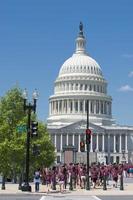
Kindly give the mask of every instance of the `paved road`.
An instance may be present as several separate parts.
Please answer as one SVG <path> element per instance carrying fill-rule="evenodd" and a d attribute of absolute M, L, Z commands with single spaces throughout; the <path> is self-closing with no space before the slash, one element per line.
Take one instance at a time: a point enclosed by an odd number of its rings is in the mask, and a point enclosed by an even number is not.
<path fill-rule="evenodd" d="M 0 200 L 40 200 L 42 196 L 43 195 L 39 196 L 41 195 L 33 195 L 29 194 L 31 195 L 25 194 L 19 194 L 21 195 L 17 194 L 13 194 L 9 195 L 4 194 L 0 194 Z"/>
<path fill-rule="evenodd" d="M 113 200 L 111 199 L 116 200 L 133 200 L 133 196 L 97 196 L 97 198 L 95 199 L 100 200 Z"/>
<path fill-rule="evenodd" d="M 47 196 L 37 195 L 33 194 L 32 196 L 32 194 L 28 195 L 29 194 L 25 194 L 17 195 L 19 194 L 11 195 L 7 195 L 3 194 L 5 195 L 0 195 L 0 200 L 113 200 L 111 199 L 116 200 L 133 200 L 133 196 L 69 196 L 61 195 L 57 195 L 51 196 L 53 195 Z"/>

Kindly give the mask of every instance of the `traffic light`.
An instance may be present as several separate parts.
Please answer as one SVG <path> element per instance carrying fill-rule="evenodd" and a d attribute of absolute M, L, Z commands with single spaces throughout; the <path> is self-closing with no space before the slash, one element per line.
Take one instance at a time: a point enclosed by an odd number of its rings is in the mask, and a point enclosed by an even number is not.
<path fill-rule="evenodd" d="M 40 145 L 34 144 L 33 143 L 32 151 L 34 156 L 38 156 L 40 153 L 40 147 L 39 149 Z"/>
<path fill-rule="evenodd" d="M 87 143 L 90 144 L 91 142 L 91 130 L 90 129 L 86 129 L 86 145 Z"/>
<path fill-rule="evenodd" d="M 86 142 L 82 141 L 80 143 L 80 150 L 81 152 L 85 152 L 85 143 Z"/>
<path fill-rule="evenodd" d="M 37 130 L 38 132 L 38 122 L 34 121 L 32 121 L 31 126 L 31 136 L 37 136 L 38 135 Z"/>

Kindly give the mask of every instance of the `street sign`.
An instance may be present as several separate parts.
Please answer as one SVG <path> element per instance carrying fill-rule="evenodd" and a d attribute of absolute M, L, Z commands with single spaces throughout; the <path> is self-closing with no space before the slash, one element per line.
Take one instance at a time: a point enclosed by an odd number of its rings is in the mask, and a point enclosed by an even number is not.
<path fill-rule="evenodd" d="M 17 132 L 20 133 L 26 132 L 27 128 L 26 125 L 20 125 L 16 127 Z"/>

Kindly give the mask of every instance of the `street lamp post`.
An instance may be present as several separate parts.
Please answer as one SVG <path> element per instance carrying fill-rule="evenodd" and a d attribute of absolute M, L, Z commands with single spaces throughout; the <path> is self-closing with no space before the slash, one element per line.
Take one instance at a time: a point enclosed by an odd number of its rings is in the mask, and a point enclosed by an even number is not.
<path fill-rule="evenodd" d="M 30 155 L 29 157 L 30 153 L 30 144 L 31 128 L 31 113 L 33 110 L 35 114 L 36 110 L 36 102 L 38 98 L 38 94 L 36 90 L 35 91 L 33 94 L 33 104 L 29 102 L 28 104 L 27 101 L 27 92 L 25 89 L 23 93 L 24 105 L 24 109 L 25 113 L 27 111 L 28 116 L 27 127 L 27 133 L 26 148 L 26 155 L 25 166 L 26 164 L 25 169 L 25 182 L 23 186 L 22 187 L 22 191 L 30 191 L 31 193 L 31 186 L 29 184 L 29 165 Z"/>
<path fill-rule="evenodd" d="M 89 135 L 88 135 L 87 131 L 86 133 L 86 138 L 87 152 L 87 177 L 85 178 L 87 178 L 86 182 L 87 180 L 86 190 L 90 190 L 90 186 L 89 173 L 89 156 L 90 142 L 90 138 L 87 138 L 91 136 Z M 89 101 L 88 99 L 86 103 L 87 115 L 87 128 L 86 126 L 87 130 L 85 131 L 89 130 Z"/>

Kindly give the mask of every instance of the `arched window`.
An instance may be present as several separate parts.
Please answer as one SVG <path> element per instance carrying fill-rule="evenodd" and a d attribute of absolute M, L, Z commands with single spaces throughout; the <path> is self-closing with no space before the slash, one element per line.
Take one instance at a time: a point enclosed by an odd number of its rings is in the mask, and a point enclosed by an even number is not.
<path fill-rule="evenodd" d="M 73 90 L 73 82 L 71 85 L 71 90 Z"/>
<path fill-rule="evenodd" d="M 74 89 L 78 90 L 78 83 L 76 83 L 76 88 Z"/>
<path fill-rule="evenodd" d="M 80 84 L 80 90 L 84 89 L 83 88 L 83 84 Z"/>
<path fill-rule="evenodd" d="M 87 90 L 87 84 L 85 84 L 85 90 Z"/>

